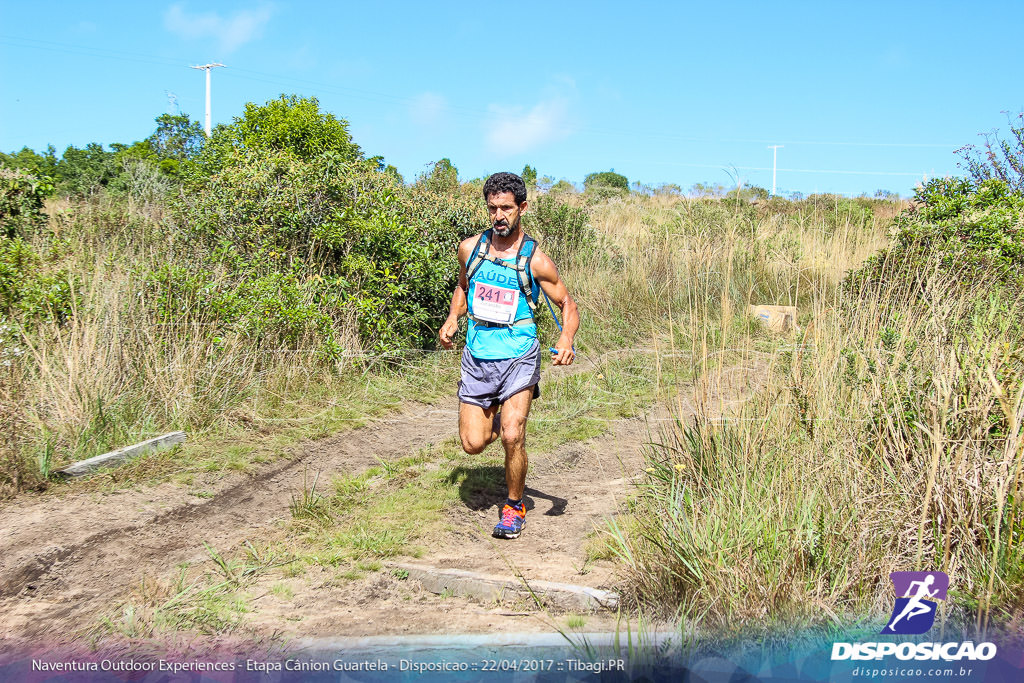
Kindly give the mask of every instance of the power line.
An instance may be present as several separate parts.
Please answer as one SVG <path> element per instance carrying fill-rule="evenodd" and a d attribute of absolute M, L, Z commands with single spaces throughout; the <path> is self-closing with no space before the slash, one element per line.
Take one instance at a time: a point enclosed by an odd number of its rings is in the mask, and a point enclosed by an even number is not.
<path fill-rule="evenodd" d="M 103 48 L 99 48 L 17 36 L 0 35 L 0 42 L 16 47 L 26 47 L 35 49 L 46 50 L 68 54 L 81 54 L 109 59 L 140 63 L 158 64 L 170 66 L 180 66 L 180 60 L 164 58 Z"/>
<path fill-rule="evenodd" d="M 617 160 L 622 164 L 642 164 L 691 168 L 700 168 L 721 170 L 730 169 L 753 171 L 771 171 L 772 167 L 741 166 L 730 164 L 709 164 L 691 163 L 654 159 L 656 160 Z M 865 175 L 900 176 L 920 177 L 926 173 L 925 171 L 904 171 L 900 172 L 888 171 L 833 169 L 777 168 L 778 171 L 797 173 Z M 590 159 L 575 157 L 561 157 L 566 160 L 581 161 L 590 161 Z"/>

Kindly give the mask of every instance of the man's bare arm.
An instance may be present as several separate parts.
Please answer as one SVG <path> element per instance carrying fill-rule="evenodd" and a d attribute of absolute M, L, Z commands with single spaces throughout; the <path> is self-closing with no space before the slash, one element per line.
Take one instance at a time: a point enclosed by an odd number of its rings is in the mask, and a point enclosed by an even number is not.
<path fill-rule="evenodd" d="M 542 252 L 538 251 L 534 256 L 532 262 L 532 274 L 548 298 L 561 310 L 562 324 L 561 334 L 555 346 L 557 352 L 553 359 L 553 365 L 569 365 L 574 361 L 573 341 L 580 324 L 577 306 L 560 277 L 557 268 L 551 259 Z"/>
<path fill-rule="evenodd" d="M 453 293 L 448 316 L 441 328 L 439 334 L 440 342 L 443 348 L 450 350 L 453 346 L 452 340 L 458 329 L 458 319 L 468 312 L 467 290 L 468 286 L 466 266 L 472 246 L 475 238 L 468 238 L 459 244 L 458 257 L 460 266 L 458 283 Z"/>

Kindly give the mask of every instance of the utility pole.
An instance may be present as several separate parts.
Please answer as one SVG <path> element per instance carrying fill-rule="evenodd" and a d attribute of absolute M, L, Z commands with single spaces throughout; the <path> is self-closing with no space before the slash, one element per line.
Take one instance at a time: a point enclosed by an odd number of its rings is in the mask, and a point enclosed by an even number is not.
<path fill-rule="evenodd" d="M 208 138 L 211 136 L 211 87 L 210 72 L 213 67 L 225 67 L 220 63 L 207 63 L 209 64 L 198 66 L 193 66 L 190 68 L 206 70 L 206 98 L 205 121 L 205 133 Z"/>
<path fill-rule="evenodd" d="M 776 192 L 776 180 L 777 158 L 777 149 L 783 147 L 782 145 L 775 145 L 767 147 L 773 150 L 773 159 L 772 180 L 772 184 L 770 196 L 775 196 Z"/>

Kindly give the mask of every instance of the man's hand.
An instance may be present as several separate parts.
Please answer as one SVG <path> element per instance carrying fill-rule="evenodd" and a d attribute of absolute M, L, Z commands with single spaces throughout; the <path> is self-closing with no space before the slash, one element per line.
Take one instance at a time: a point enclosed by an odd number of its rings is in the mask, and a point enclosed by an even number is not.
<path fill-rule="evenodd" d="M 452 340 L 458 329 L 458 319 L 456 318 L 449 317 L 442 326 L 439 333 L 439 337 L 442 347 L 449 350 L 453 348 Z"/>
<path fill-rule="evenodd" d="M 552 355 L 552 365 L 570 365 L 574 362 L 575 354 L 573 350 L 571 341 L 567 341 L 561 336 L 553 349 L 557 352 Z"/>

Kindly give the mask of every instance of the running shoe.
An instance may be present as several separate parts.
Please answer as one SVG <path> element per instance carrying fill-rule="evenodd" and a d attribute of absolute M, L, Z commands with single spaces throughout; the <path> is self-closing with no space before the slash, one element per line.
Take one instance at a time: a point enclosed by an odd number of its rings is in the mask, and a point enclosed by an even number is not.
<path fill-rule="evenodd" d="M 497 538 L 512 539 L 518 538 L 525 523 L 525 507 L 522 503 L 517 507 L 506 504 L 502 508 L 500 521 L 494 528 L 492 535 Z"/>

